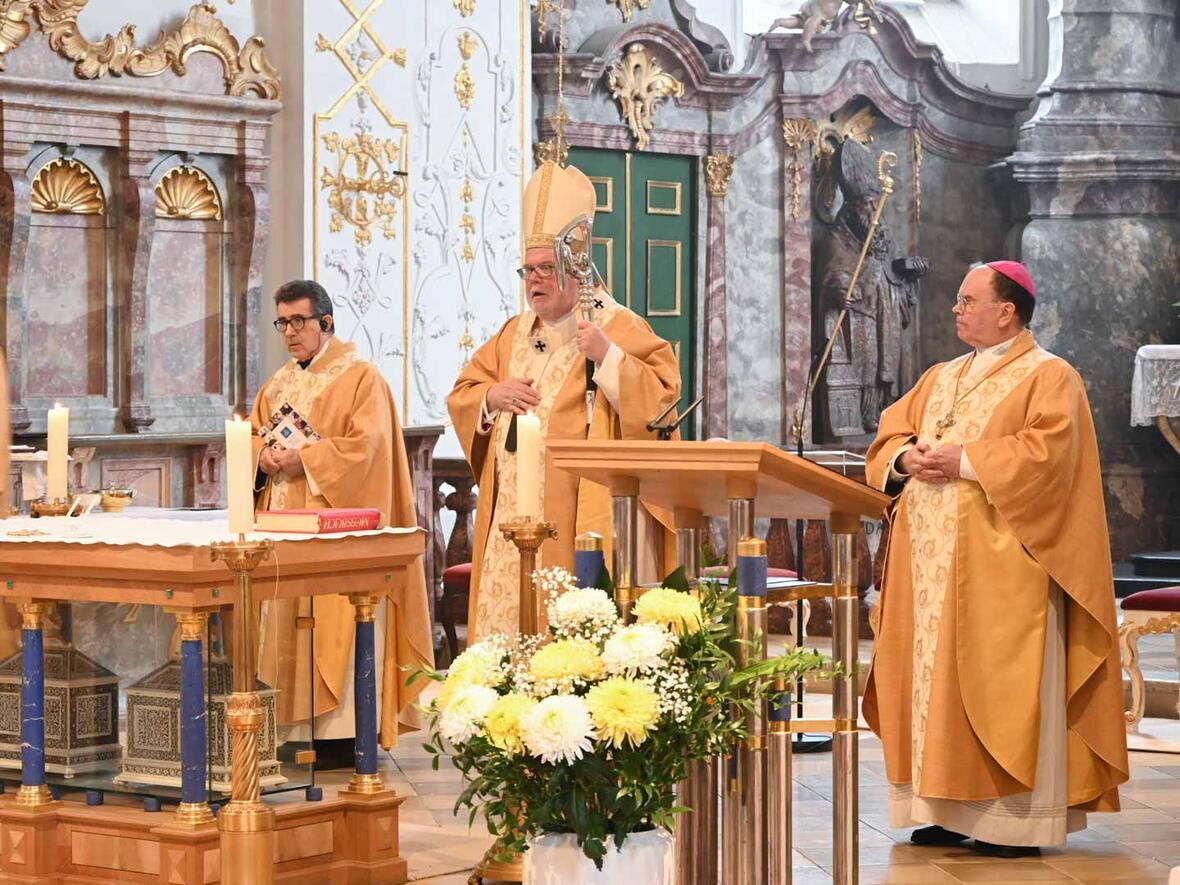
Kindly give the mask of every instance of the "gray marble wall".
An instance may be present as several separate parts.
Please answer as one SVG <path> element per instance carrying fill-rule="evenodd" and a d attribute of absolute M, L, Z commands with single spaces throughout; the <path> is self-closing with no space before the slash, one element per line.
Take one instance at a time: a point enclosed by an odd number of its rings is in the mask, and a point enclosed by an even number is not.
<path fill-rule="evenodd" d="M 781 297 L 783 259 L 780 248 L 782 233 L 781 149 L 776 138 L 768 137 L 741 154 L 735 163 L 727 200 L 727 309 L 729 380 L 729 436 L 734 439 L 780 441 L 782 419 L 782 334 Z"/>
<path fill-rule="evenodd" d="M 1172 529 L 1180 490 L 1180 461 L 1154 429 L 1129 427 L 1129 401 L 1135 351 L 1143 344 L 1180 341 L 1180 322 L 1171 304 L 1180 292 L 1180 38 L 1175 0 L 1054 0 L 1050 19 L 1056 80 L 1045 90 L 1009 164 L 1028 201 L 1028 223 L 1017 230 L 1022 254 L 1039 285 L 1036 323 L 1044 344 L 1079 368 L 1089 391 L 1103 462 L 1108 517 L 1115 560 L 1140 550 L 1174 547 L 1180 540 Z"/>

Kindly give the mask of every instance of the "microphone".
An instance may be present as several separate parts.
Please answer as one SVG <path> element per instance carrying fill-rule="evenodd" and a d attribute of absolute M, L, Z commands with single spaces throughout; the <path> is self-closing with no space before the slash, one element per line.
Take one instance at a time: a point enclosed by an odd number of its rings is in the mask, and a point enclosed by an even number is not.
<path fill-rule="evenodd" d="M 646 429 L 650 432 L 657 432 L 659 441 L 669 441 L 672 435 L 680 425 L 703 401 L 705 395 L 701 395 L 682 413 L 674 420 L 667 424 L 660 424 L 676 407 L 681 400 L 678 400 L 665 409 L 662 413 L 647 424 Z"/>

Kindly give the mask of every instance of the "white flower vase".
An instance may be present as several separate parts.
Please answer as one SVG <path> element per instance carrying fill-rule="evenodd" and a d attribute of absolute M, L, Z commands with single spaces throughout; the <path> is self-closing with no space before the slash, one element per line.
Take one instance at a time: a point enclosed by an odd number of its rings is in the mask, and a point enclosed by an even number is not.
<path fill-rule="evenodd" d="M 586 857 L 573 834 L 546 834 L 529 841 L 529 847 L 523 856 L 523 885 L 644 885 L 674 885 L 675 865 L 674 839 L 667 830 L 657 829 L 630 834 L 625 840 L 621 850 L 617 850 L 613 839 L 608 839 L 602 871 L 597 870 L 593 861 Z"/>

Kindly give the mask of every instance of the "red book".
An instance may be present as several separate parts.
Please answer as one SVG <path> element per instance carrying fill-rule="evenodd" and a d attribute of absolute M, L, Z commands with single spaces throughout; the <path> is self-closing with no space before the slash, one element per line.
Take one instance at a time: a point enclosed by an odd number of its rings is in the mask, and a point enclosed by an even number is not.
<path fill-rule="evenodd" d="M 378 528 L 380 520 L 380 511 L 376 509 L 288 509 L 257 512 L 255 519 L 257 531 L 321 534 L 372 530 Z"/>

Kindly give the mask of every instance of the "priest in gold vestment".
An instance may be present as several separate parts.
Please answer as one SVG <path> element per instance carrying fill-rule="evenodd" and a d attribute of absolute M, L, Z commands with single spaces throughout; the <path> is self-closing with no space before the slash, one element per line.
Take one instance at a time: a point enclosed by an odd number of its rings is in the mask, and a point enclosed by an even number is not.
<path fill-rule="evenodd" d="M 322 439 L 294 451 L 269 448 L 255 435 L 255 452 L 259 467 L 257 509 L 371 508 L 381 512 L 381 526 L 418 526 L 409 464 L 392 393 L 375 366 L 359 357 L 353 344 L 341 341 L 333 334 L 332 303 L 324 289 L 312 280 L 285 283 L 275 295 L 278 328 L 292 357 L 262 388 L 255 401 L 251 419 L 256 430 L 288 402 Z M 387 594 L 383 588 L 357 587 L 357 592 L 377 590 L 388 602 L 377 607 L 377 661 L 380 743 L 393 746 L 399 733 L 418 726 L 412 702 L 420 688 L 405 686 L 406 671 L 434 661 L 423 567 L 420 559 L 408 568 L 407 588 Z M 343 741 L 356 737 L 352 694 L 354 610 L 346 596 L 330 595 L 315 599 L 315 646 L 314 650 L 316 739 Z M 259 662 L 260 678 L 278 689 L 277 716 L 282 725 L 308 721 L 308 633 L 296 630 L 296 616 L 309 614 L 308 599 L 265 603 L 263 647 Z"/>
<path fill-rule="evenodd" d="M 962 284 L 954 310 L 959 338 L 974 351 L 928 370 L 911 391 L 882 414 L 877 438 L 868 452 L 868 482 L 881 490 L 898 493 L 890 512 L 891 529 L 880 599 L 880 624 L 862 710 L 884 746 L 892 826 L 921 826 L 910 837 L 917 844 L 946 845 L 972 839 L 975 851 L 999 857 L 1023 856 L 1065 842 L 1067 832 L 1085 827 L 1085 812 L 1118 810 L 1117 786 L 1128 778 L 1112 572 L 1096 438 L 1084 383 L 1070 364 L 1040 348 L 1026 327 L 1035 306 L 1035 288 L 1025 267 L 1015 262 L 994 262 L 971 271 Z"/>
<path fill-rule="evenodd" d="M 477 508 L 468 623 L 472 641 L 493 632 L 516 633 L 519 625 L 518 552 L 497 528 L 516 514 L 516 459 L 509 443 L 513 416 L 531 412 L 540 418 L 543 460 L 544 439 L 654 439 L 646 424 L 680 399 L 679 365 L 669 343 L 655 335 L 648 324 L 598 285 L 592 323 L 578 317 L 578 282 L 568 273 L 560 286 L 555 247 L 557 237 L 571 222 L 592 220 L 595 209 L 594 185 L 578 169 L 547 162 L 535 172 L 525 192 L 522 212 L 525 258 L 521 272 L 530 309 L 511 319 L 475 353 L 458 378 L 448 400 L 449 412 L 480 491 Z M 574 536 L 590 530 L 610 536 L 610 499 L 608 489 L 547 467 L 540 472 L 544 519 L 556 523 L 557 537 L 542 546 L 537 565 L 573 568 Z M 662 556 L 662 528 L 645 512 L 640 519 L 640 547 L 648 550 L 653 572 Z M 597 391 L 589 424 L 587 420 L 585 359 L 594 360 Z"/>

